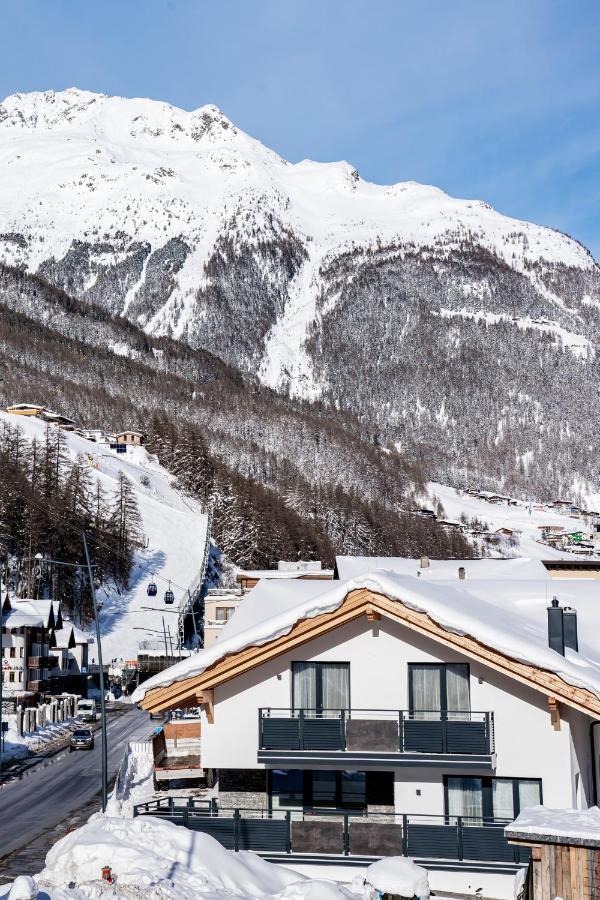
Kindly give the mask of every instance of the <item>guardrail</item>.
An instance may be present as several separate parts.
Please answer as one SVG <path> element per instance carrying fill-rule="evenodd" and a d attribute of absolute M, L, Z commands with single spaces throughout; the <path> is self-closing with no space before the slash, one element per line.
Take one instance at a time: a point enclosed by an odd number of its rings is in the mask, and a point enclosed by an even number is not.
<path fill-rule="evenodd" d="M 188 615 L 192 615 L 192 620 L 194 624 L 194 631 L 196 631 L 196 624 L 194 616 L 194 606 L 200 596 L 205 579 L 210 551 L 210 540 L 213 510 L 210 504 L 207 511 L 207 525 L 205 542 L 202 561 L 198 575 L 187 590 L 180 603 L 178 613 L 178 624 L 179 646 L 183 647 L 185 636 L 185 621 Z"/>
<path fill-rule="evenodd" d="M 259 713 L 259 749 L 266 751 L 312 751 L 317 750 L 346 752 L 456 754 L 491 755 L 494 751 L 494 728 L 492 712 L 462 711 L 428 711 L 341 709 L 300 709 L 260 708 Z"/>
<path fill-rule="evenodd" d="M 284 854 L 327 855 L 335 857 L 381 857 L 399 855 L 425 860 L 443 860 L 478 864 L 485 863 L 502 864 L 512 867 L 527 865 L 531 854 L 527 848 L 509 844 L 504 836 L 504 828 L 510 820 L 485 820 L 473 817 L 384 813 L 369 814 L 359 810 L 314 808 L 279 810 L 235 808 L 219 808 L 215 801 L 171 797 L 134 806 L 134 816 L 145 815 L 161 816 L 191 829 L 210 834 L 228 849 Z"/>

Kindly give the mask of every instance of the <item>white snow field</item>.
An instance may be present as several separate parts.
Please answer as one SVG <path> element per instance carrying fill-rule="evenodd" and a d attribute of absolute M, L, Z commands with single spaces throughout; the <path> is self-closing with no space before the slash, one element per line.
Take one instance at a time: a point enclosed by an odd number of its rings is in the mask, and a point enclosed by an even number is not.
<path fill-rule="evenodd" d="M 286 307 L 268 335 L 259 376 L 273 388 L 288 382 L 296 394 L 314 398 L 321 390 L 313 381 L 310 361 L 304 345 L 323 282 L 320 269 L 342 253 L 370 248 L 378 242 L 429 247 L 442 244 L 449 252 L 470 238 L 535 282 L 535 288 L 560 310 L 565 306 L 526 264 L 543 261 L 590 270 L 595 263 L 586 249 L 560 232 L 503 216 L 481 201 L 454 199 L 438 188 L 409 181 L 387 186 L 365 182 L 348 162 L 319 163 L 306 160 L 293 165 L 237 128 L 216 106 L 208 105 L 190 112 L 157 101 L 106 96 L 72 88 L 61 92 L 14 94 L 0 103 L 0 258 L 35 272 L 44 259 L 64 257 L 73 240 L 101 244 L 94 252 L 96 272 L 127 257 L 132 250 L 102 251 L 101 239 L 124 234 L 157 249 L 173 238 L 184 240 L 191 250 L 177 275 L 174 293 L 143 325 L 152 333 L 163 334 L 171 327 L 176 338 L 194 326 L 195 292 L 207 281 L 203 269 L 221 235 L 232 236 L 252 246 L 275 226 L 295 234 L 308 254 L 292 285 Z M 580 354 L 590 347 L 584 336 L 562 333 L 558 324 L 548 320 L 542 327 Z M 125 314 L 145 274 L 143 269 L 129 289 L 121 312 Z M 26 234 L 25 242 L 14 236 Z"/>
<path fill-rule="evenodd" d="M 122 471 L 131 482 L 142 519 L 147 548 L 137 552 L 129 589 L 121 594 L 100 589 L 96 598 L 103 603 L 100 618 L 104 663 L 117 659 L 136 659 L 139 640 L 163 641 L 163 616 L 175 642 L 177 631 L 177 616 L 173 612 L 184 593 L 198 575 L 202 562 L 209 518 L 194 501 L 181 495 L 173 486 L 172 476 L 142 447 L 129 448 L 124 455 L 72 433 L 64 432 L 65 444 L 72 459 L 80 455 L 88 465 L 91 478 L 98 481 L 109 497 L 116 491 L 119 475 Z M 44 440 L 47 425 L 42 420 L 0 412 L 0 425 L 18 426 L 29 439 Z M 170 580 L 175 596 L 175 605 L 166 607 L 162 598 Z M 158 596 L 147 597 L 147 587 L 152 572 L 158 587 Z M 90 660 L 94 657 L 95 645 L 90 645 Z M 83 546 L 80 559 L 85 560 Z"/>

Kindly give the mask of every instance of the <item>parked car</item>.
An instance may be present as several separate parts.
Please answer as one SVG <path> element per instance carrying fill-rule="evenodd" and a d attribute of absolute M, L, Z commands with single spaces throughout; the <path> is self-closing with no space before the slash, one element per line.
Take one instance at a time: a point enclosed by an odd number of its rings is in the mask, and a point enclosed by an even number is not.
<path fill-rule="evenodd" d="M 89 729 L 78 729 L 71 733 L 70 741 L 70 745 L 69 749 L 71 753 L 74 750 L 93 749 L 94 745 L 94 737 L 93 732 Z"/>

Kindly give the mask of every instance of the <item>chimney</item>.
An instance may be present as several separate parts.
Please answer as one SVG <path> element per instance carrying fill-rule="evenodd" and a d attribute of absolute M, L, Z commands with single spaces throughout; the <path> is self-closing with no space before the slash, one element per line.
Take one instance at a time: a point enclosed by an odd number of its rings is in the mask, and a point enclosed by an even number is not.
<path fill-rule="evenodd" d="M 420 568 L 422 569 L 427 568 L 430 566 L 430 562 L 428 557 L 426 556 L 421 556 L 420 561 Z"/>
<path fill-rule="evenodd" d="M 549 647 L 564 656 L 565 650 L 565 645 L 563 615 L 563 610 L 560 608 L 557 597 L 553 597 L 551 604 L 547 609 L 548 623 L 548 643 Z"/>
<path fill-rule="evenodd" d="M 577 616 L 577 611 L 569 607 L 565 607 L 563 610 L 563 622 L 564 646 L 578 652 L 578 639 Z"/>
<path fill-rule="evenodd" d="M 465 580 L 466 576 L 466 574 L 465 567 L 461 566 L 458 569 L 458 579 L 461 580 Z"/>

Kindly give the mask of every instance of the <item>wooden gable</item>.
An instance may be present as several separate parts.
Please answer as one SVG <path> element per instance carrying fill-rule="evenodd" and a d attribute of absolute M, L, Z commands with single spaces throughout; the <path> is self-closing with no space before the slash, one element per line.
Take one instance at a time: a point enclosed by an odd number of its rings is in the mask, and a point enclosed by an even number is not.
<path fill-rule="evenodd" d="M 511 658 L 471 637 L 446 630 L 427 614 L 410 608 L 398 600 L 391 600 L 385 596 L 365 588 L 349 591 L 342 604 L 333 611 L 297 621 L 286 634 L 260 646 L 252 646 L 223 657 L 201 673 L 169 685 L 153 688 L 145 695 L 140 704 L 144 709 L 155 712 L 176 708 L 212 703 L 214 688 L 332 630 L 364 616 L 369 622 L 383 617 L 401 624 L 446 646 L 461 651 L 465 656 L 586 714 L 600 717 L 600 698 L 587 689 L 572 686 L 554 673 Z"/>

